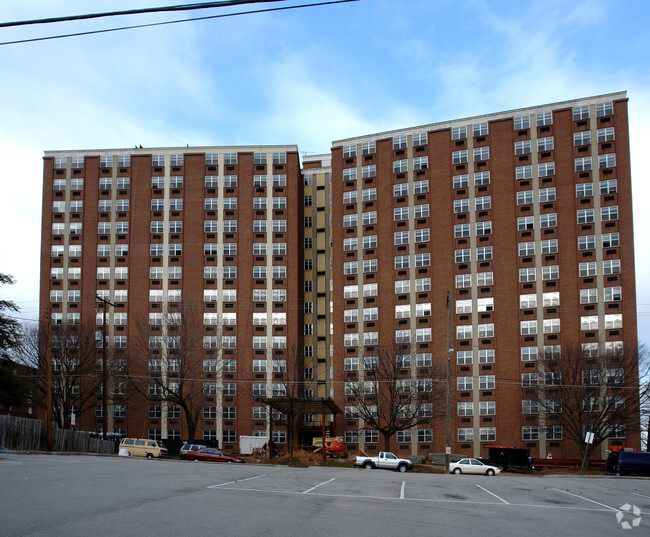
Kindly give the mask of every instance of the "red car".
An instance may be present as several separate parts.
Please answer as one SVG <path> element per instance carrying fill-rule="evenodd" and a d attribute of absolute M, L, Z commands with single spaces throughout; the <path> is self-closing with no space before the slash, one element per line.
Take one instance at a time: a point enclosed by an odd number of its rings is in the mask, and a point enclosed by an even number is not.
<path fill-rule="evenodd" d="M 188 452 L 186 456 L 186 460 L 191 461 L 225 462 L 230 463 L 245 463 L 243 459 L 230 455 L 215 448 L 203 448 L 203 449 Z"/>

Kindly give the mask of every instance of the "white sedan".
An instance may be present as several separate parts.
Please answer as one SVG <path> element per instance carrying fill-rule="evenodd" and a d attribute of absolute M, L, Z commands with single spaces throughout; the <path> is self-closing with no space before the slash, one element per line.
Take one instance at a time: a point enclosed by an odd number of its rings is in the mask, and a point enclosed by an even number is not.
<path fill-rule="evenodd" d="M 450 463 L 450 472 L 459 475 L 464 473 L 469 474 L 475 474 L 492 476 L 501 472 L 501 469 L 494 466 L 487 465 L 476 459 L 472 458 L 464 458 L 454 463 Z"/>

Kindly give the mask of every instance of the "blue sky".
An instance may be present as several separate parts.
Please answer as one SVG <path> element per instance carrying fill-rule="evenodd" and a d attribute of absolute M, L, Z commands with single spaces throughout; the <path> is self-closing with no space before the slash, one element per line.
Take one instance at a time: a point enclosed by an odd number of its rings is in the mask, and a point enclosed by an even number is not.
<path fill-rule="evenodd" d="M 642 205 L 650 192 L 643 163 L 645 130 L 650 121 L 650 38 L 647 31 L 650 3 L 643 1 L 572 1 L 520 2 L 469 0 L 363 0 L 351 3 L 203 21 L 0 47 L 0 155 L 4 167 L 0 178 L 5 205 L 1 211 L 0 272 L 13 274 L 18 283 L 0 290 L 3 298 L 13 299 L 22 309 L 22 318 L 37 316 L 43 150 L 200 145 L 295 144 L 308 153 L 327 153 L 333 140 L 398 128 L 624 90 L 629 98 L 636 240 L 637 295 L 640 339 L 650 345 L 650 255 L 642 241 L 650 226 L 650 214 Z M 156 0 L 85 1 L 75 0 L 34 0 L 3 5 L 1 21 L 9 21 L 172 4 Z M 228 12 L 222 9 L 181 14 L 125 17 L 41 26 L 0 29 L 0 41 Z M 298 5 L 308 2 L 291 0 L 270 6 Z"/>

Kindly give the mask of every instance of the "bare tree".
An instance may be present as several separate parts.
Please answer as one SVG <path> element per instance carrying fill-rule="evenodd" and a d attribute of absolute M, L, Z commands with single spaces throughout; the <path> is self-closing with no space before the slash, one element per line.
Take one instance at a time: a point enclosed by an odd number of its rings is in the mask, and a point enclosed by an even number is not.
<path fill-rule="evenodd" d="M 137 330 L 137 346 L 145 359 L 135 360 L 129 368 L 130 385 L 148 401 L 161 405 L 181 407 L 184 418 L 189 441 L 194 441 L 203 409 L 210 398 L 216 396 L 218 372 L 222 369 L 222 350 L 225 346 L 221 325 L 214 325 L 213 335 L 204 338 L 204 328 L 200 310 L 191 304 L 173 304 L 169 311 L 155 315 L 139 324 Z"/>
<path fill-rule="evenodd" d="M 293 458 L 293 450 L 295 434 L 296 420 L 302 415 L 309 400 L 304 396 L 304 353 L 296 346 L 290 346 L 281 357 L 271 359 L 273 376 L 272 383 L 272 396 L 277 399 L 276 410 L 282 413 L 286 423 L 289 457 Z M 269 406 L 274 406 L 272 402 Z"/>
<path fill-rule="evenodd" d="M 98 380 L 101 380 L 101 372 L 97 372 L 96 363 L 100 355 L 96 342 L 95 327 L 90 325 L 69 325 L 52 325 L 50 330 L 52 369 L 52 414 L 55 421 L 63 429 L 71 426 L 72 415 L 79 417 L 94 408 Z M 38 405 L 45 409 L 47 404 L 47 329 L 41 326 L 25 329 L 20 355 L 23 362 L 37 370 L 34 380 L 35 398 Z"/>
<path fill-rule="evenodd" d="M 363 362 L 363 378 L 356 382 L 347 383 L 347 392 L 355 397 L 358 405 L 358 415 L 365 422 L 364 429 L 376 429 L 383 437 L 385 451 L 389 450 L 391 438 L 398 432 L 423 424 L 431 424 L 433 419 L 439 415 L 445 395 L 444 374 L 432 364 L 427 364 L 428 373 L 426 377 L 417 374 L 416 349 L 412 344 L 395 343 L 390 345 L 378 347 L 376 354 L 364 356 L 360 349 L 359 360 Z"/>
<path fill-rule="evenodd" d="M 569 439 L 579 448 L 582 458 L 587 461 L 594 449 L 608 439 L 622 438 L 640 431 L 640 406 L 642 401 L 647 399 L 647 385 L 644 394 L 639 393 L 639 357 L 638 348 L 617 350 L 608 353 L 599 352 L 597 348 L 584 350 L 580 347 L 563 348 L 561 356 L 548 355 L 540 360 L 540 368 L 544 377 L 536 389 L 538 406 L 546 412 L 548 422 L 561 427 L 563 437 Z M 593 443 L 585 443 L 585 437 L 588 432 L 593 433 Z"/>

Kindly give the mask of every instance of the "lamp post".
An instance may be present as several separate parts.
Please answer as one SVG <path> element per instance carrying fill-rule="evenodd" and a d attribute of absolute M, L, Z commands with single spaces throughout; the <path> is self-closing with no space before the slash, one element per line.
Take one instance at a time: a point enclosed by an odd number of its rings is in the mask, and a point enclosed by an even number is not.
<path fill-rule="evenodd" d="M 450 445 L 451 429 L 451 355 L 453 351 L 453 347 L 451 345 L 451 296 L 448 290 L 447 300 L 446 304 L 448 317 L 447 330 L 447 356 L 446 379 L 446 434 L 445 457 L 445 474 L 449 474 L 451 449 Z"/>

